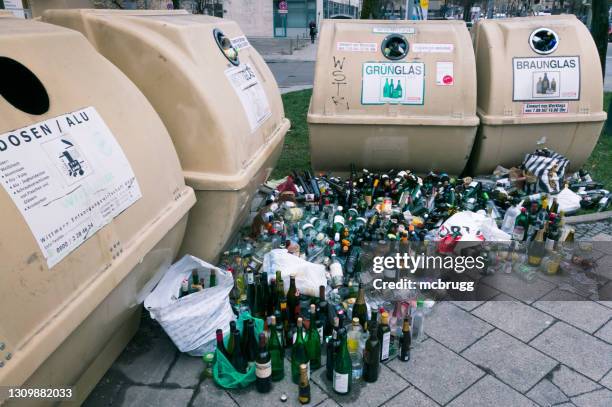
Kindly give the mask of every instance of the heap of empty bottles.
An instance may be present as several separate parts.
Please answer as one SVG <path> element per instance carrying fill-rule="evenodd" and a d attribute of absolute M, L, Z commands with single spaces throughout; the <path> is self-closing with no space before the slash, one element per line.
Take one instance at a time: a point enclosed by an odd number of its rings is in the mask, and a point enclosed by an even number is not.
<path fill-rule="evenodd" d="M 233 321 L 224 340 L 223 329 L 217 330 L 217 351 L 222 353 L 238 374 L 247 374 L 250 366 L 255 365 L 256 389 L 261 392 L 270 391 L 272 381 L 282 380 L 286 373 L 299 387 L 298 396 L 301 403 L 309 402 L 309 383 L 311 372 L 322 368 L 322 352 L 326 359 L 324 376 L 337 394 L 348 394 L 357 381 L 373 382 L 378 379 L 380 362 L 396 357 L 403 361 L 410 360 L 410 347 L 419 343 L 422 334 L 425 311 L 423 299 L 390 303 L 386 309 L 366 303 L 365 287 L 361 282 L 361 251 L 363 242 L 397 241 L 402 242 L 436 240 L 436 231 L 445 220 L 459 211 L 482 211 L 515 240 L 529 246 L 529 263 L 534 266 L 560 242 L 573 240 L 573 231 L 565 225 L 564 216 L 555 197 L 533 192 L 529 175 L 515 171 L 479 178 L 454 178 L 442 173 L 429 173 L 422 178 L 409 171 L 370 172 L 364 169 L 358 173 L 353 169 L 347 178 L 295 172 L 274 188 L 248 228 L 243 232 L 235 245 L 221 257 L 220 266 L 233 272 L 235 282 L 230 298 L 236 314 L 245 316 L 242 330 Z M 281 270 L 270 276 L 262 267 L 265 255 L 274 249 L 281 249 L 310 262 L 325 265 L 328 285 L 320 285 L 318 297 L 301 295 L 293 274 L 286 291 Z M 607 208 L 608 192 L 582 171 L 562 180 L 565 186 L 581 196 L 584 208 Z M 265 321 L 264 330 L 257 336 L 251 316 Z M 294 394 L 290 389 L 282 389 L 281 399 L 287 400 L 285 392 Z M 290 356 L 288 366 L 284 366 L 286 352 Z M 195 275 L 196 288 L 202 283 Z M 193 282 L 187 280 L 184 284 L 188 288 Z"/>

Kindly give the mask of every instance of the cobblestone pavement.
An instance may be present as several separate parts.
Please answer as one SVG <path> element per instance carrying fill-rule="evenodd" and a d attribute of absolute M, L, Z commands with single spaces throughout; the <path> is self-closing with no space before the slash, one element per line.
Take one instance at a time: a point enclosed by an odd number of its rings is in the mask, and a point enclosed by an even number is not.
<path fill-rule="evenodd" d="M 612 218 L 608 218 L 601 221 L 595 222 L 588 222 L 572 225 L 575 229 L 575 235 L 576 239 L 583 240 L 588 240 L 600 234 L 605 234 L 612 235 Z"/>
<path fill-rule="evenodd" d="M 391 361 L 385 364 L 377 383 L 356 385 L 349 397 L 335 394 L 324 377 L 324 368 L 312 373 L 312 406 L 479 406 L 518 407 L 523 406 L 612 407 L 612 301 L 577 300 L 580 296 L 560 289 L 542 274 L 531 286 L 537 285 L 542 294 L 536 299 L 523 297 L 530 287 L 526 282 L 496 285 L 497 289 L 490 288 L 492 301 L 439 302 L 425 319 L 426 340 L 414 347 L 410 362 Z M 180 354 L 162 330 L 144 312 L 141 329 L 85 402 L 84 406 L 219 406 L 297 406 L 297 387 L 287 379 L 274 384 L 270 394 L 258 394 L 253 386 L 244 390 L 226 391 L 218 387 L 209 379 L 201 379 L 203 365 L 200 359 Z M 610 233 L 609 220 L 606 225 L 588 224 L 578 226 L 581 236 L 595 241 L 591 256 L 598 262 L 597 274 L 612 279 L 612 243 L 600 241 L 612 239 L 601 231 Z M 612 280 L 599 290 L 612 295 Z M 280 395 L 284 392 L 290 397 L 286 403 L 280 403 Z M 290 366 L 287 361 L 285 368 L 287 377 Z M 483 279 L 482 284 L 487 284 L 490 276 Z"/>

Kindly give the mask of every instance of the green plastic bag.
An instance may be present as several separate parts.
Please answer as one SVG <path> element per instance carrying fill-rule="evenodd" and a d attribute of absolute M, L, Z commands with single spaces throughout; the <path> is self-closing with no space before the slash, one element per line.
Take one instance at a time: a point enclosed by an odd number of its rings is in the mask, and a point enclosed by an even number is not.
<path fill-rule="evenodd" d="M 255 381 L 256 377 L 255 373 L 256 369 L 254 364 L 250 364 L 245 374 L 238 372 L 221 351 L 215 348 L 215 361 L 213 365 L 213 377 L 215 382 L 222 388 L 229 389 L 241 388 L 246 387 Z M 246 320 L 253 319 L 254 321 L 255 332 L 257 339 L 264 328 L 264 320 L 252 317 L 247 311 L 241 314 L 236 322 L 237 329 L 243 334 L 243 327 Z M 224 338 L 224 343 L 226 347 L 229 340 L 229 332 Z"/>

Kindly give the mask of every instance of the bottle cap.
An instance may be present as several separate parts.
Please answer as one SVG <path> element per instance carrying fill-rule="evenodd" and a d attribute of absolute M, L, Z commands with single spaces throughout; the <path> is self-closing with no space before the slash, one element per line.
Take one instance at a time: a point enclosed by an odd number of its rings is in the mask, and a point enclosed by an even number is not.
<path fill-rule="evenodd" d="M 356 317 L 352 319 L 352 324 L 355 325 L 359 325 L 359 318 Z"/>

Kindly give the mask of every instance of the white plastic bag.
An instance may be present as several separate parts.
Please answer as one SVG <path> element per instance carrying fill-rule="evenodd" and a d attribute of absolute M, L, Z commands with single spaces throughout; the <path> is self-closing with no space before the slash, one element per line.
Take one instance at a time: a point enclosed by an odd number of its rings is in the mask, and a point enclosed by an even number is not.
<path fill-rule="evenodd" d="M 494 220 L 482 214 L 469 211 L 463 211 L 453 215 L 445 221 L 438 231 L 438 237 L 441 238 L 449 234 L 458 234 L 464 240 L 468 241 L 472 240 L 476 241 L 481 240 L 481 235 L 487 241 L 509 241 L 512 237 L 498 228 Z"/>
<path fill-rule="evenodd" d="M 302 294 L 315 297 L 319 295 L 319 288 L 321 285 L 326 286 L 327 282 L 325 266 L 309 262 L 289 253 L 284 249 L 275 249 L 264 255 L 263 266 L 263 271 L 267 272 L 268 279 L 274 278 L 276 271 L 280 270 L 286 292 L 289 288 L 291 274 L 295 274 L 296 278 L 296 287 Z"/>
<path fill-rule="evenodd" d="M 572 213 L 576 211 L 580 208 L 581 197 L 577 194 L 572 191 L 568 188 L 564 188 L 556 197 L 559 205 L 559 211 L 562 211 L 566 213 Z M 552 205 L 552 200 L 549 200 L 549 206 Z"/>
<path fill-rule="evenodd" d="M 229 294 L 233 286 L 233 276 L 228 272 L 218 268 L 195 257 L 187 255 L 170 267 L 156 287 L 147 297 L 144 302 L 145 308 L 150 312 L 151 318 L 156 319 L 181 352 L 187 352 L 193 356 L 200 356 L 207 352 L 214 350 L 216 329 L 221 328 L 225 331 L 229 330 L 229 322 L 235 318 L 229 300 Z M 217 285 L 178 299 L 182 281 L 188 279 L 193 269 L 197 269 L 207 286 L 211 269 L 215 269 Z"/>

